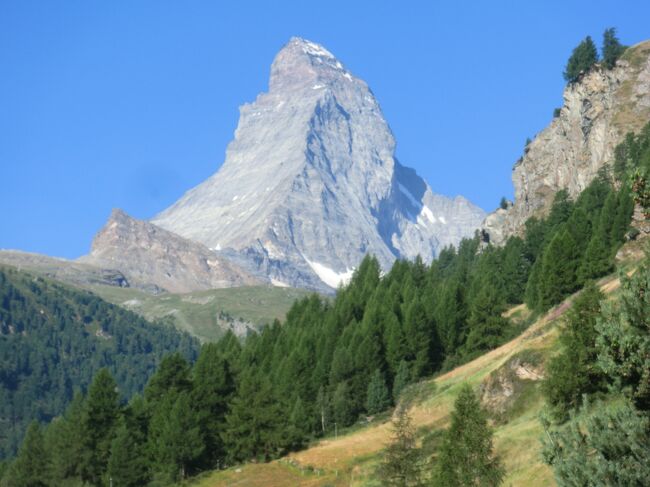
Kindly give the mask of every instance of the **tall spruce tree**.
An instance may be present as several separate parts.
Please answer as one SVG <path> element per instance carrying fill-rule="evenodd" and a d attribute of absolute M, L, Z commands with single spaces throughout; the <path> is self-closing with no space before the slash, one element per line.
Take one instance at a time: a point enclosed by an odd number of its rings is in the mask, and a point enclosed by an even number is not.
<path fill-rule="evenodd" d="M 571 309 L 568 314 L 560 335 L 561 352 L 550 360 L 547 369 L 547 375 L 543 385 L 543 390 L 556 418 L 562 420 L 566 419 L 570 410 L 576 409 L 581 405 L 585 394 L 591 394 L 604 389 L 604 378 L 602 372 L 596 365 L 598 350 L 596 344 L 597 337 L 596 322 L 601 310 L 600 303 L 605 297 L 593 283 L 588 283 L 583 290 L 575 300 Z"/>
<path fill-rule="evenodd" d="M 225 427 L 225 418 L 228 408 L 228 404 L 235 391 L 235 385 L 231 367 L 216 344 L 205 344 L 202 348 L 198 359 L 193 368 L 193 385 L 191 393 L 192 406 L 196 413 L 196 418 L 205 446 L 201 461 L 202 468 L 213 468 L 224 459 L 225 453 L 221 433 Z"/>
<path fill-rule="evenodd" d="M 548 245 L 544 252 L 538 287 L 539 297 L 538 307 L 544 310 L 558 303 L 565 297 L 576 290 L 578 281 L 577 274 L 577 269 L 579 262 L 579 257 L 577 244 L 565 228 L 556 233 Z"/>
<path fill-rule="evenodd" d="M 434 478 L 434 485 L 466 487 L 473 486 L 497 486 L 501 484 L 504 474 L 504 470 L 498 458 L 493 452 L 492 437 L 492 431 L 488 425 L 486 416 L 476 396 L 469 385 L 465 385 L 461 389 L 455 402 L 451 418 L 451 425 L 445 433 L 443 441 L 439 451 Z"/>
<path fill-rule="evenodd" d="M 612 27 L 605 30 L 603 34 L 602 55 L 604 65 L 609 69 L 611 69 L 615 67 L 617 61 L 626 49 L 620 42 L 616 34 L 616 29 Z"/>
<path fill-rule="evenodd" d="M 240 379 L 237 391 L 231 402 L 229 411 L 226 415 L 226 427 L 223 433 L 223 438 L 230 461 L 243 461 L 253 459 L 269 460 L 279 455 L 285 446 L 281 426 L 282 419 L 286 416 L 280 408 L 280 404 L 274 396 L 271 384 L 267 378 L 261 375 L 261 371 L 251 370 L 245 370 Z"/>
<path fill-rule="evenodd" d="M 107 369 L 101 369 L 96 375 L 89 389 L 84 405 L 82 420 L 84 438 L 83 439 L 84 449 L 81 460 L 81 476 L 83 480 L 93 485 L 99 485 L 106 470 L 110 454 L 111 444 L 114 437 L 121 413 L 117 384 Z"/>
<path fill-rule="evenodd" d="M 422 463 L 421 453 L 417 447 L 415 432 L 408 411 L 405 407 L 398 407 L 392 419 L 392 432 L 391 439 L 383 454 L 383 458 L 377 472 L 382 485 L 389 487 L 416 487 L 424 485 L 422 479 Z"/>
<path fill-rule="evenodd" d="M 127 487 L 139 487 L 147 484 L 149 480 L 149 467 L 146 452 L 143 444 L 138 441 L 137 433 L 129 429 L 125 421 L 122 421 L 117 430 L 111 445 L 111 452 L 107 467 L 107 474 L 112 481 L 113 485 Z"/>
<path fill-rule="evenodd" d="M 40 425 L 35 421 L 30 424 L 20 449 L 17 457 L 10 466 L 8 471 L 4 478 L 4 485 L 11 487 L 48 487 L 50 479 L 48 473 L 48 453 L 45 448 L 43 436 Z"/>

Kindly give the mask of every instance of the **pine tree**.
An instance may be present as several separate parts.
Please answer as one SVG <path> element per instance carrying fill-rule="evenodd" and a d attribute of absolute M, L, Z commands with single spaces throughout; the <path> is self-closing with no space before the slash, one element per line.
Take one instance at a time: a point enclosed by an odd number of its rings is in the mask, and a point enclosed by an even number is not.
<path fill-rule="evenodd" d="M 57 418 L 51 422 L 45 432 L 45 445 L 51 456 L 49 469 L 50 481 L 60 485 L 65 485 L 72 479 L 80 478 L 81 460 L 85 453 L 84 442 L 86 435 L 83 424 L 84 406 L 84 396 L 78 392 L 66 409 L 63 417 Z"/>
<path fill-rule="evenodd" d="M 191 373 L 189 365 L 183 356 L 179 353 L 175 353 L 164 357 L 156 370 L 156 372 L 149 381 L 145 389 L 145 398 L 147 402 L 154 406 L 159 401 L 168 393 L 173 392 L 188 392 L 191 388 Z"/>
<path fill-rule="evenodd" d="M 608 303 L 603 306 L 602 318 L 598 320 L 596 327 L 599 336 L 597 341 L 598 355 L 598 364 L 614 387 L 630 395 L 637 407 L 644 411 L 650 411 L 650 339 L 650 254 L 647 254 L 641 267 L 630 277 L 622 277 L 622 290 L 617 304 Z"/>
<path fill-rule="evenodd" d="M 596 321 L 600 314 L 600 303 L 605 297 L 593 283 L 589 283 L 574 301 L 572 308 L 567 315 L 566 321 L 559 338 L 562 347 L 560 354 L 551 359 L 548 366 L 547 376 L 543 385 L 543 389 L 548 402 L 553 409 L 554 415 L 560 420 L 566 419 L 569 410 L 576 409 L 582 404 L 583 396 L 602 390 L 604 386 L 602 373 L 596 364 L 598 351 L 596 345 L 597 334 L 596 329 Z"/>
<path fill-rule="evenodd" d="M 261 371 L 246 370 L 241 377 L 236 394 L 230 404 L 230 409 L 226 416 L 226 427 L 223 433 L 223 438 L 230 461 L 242 461 L 256 458 L 267 460 L 275 457 L 281 453 L 284 447 L 280 421 L 284 416 L 279 404 L 275 397 L 270 383 L 267 378 L 260 375 Z"/>
<path fill-rule="evenodd" d="M 577 268 L 579 261 L 577 245 L 567 230 L 563 229 L 555 234 L 544 252 L 539 285 L 539 309 L 546 309 L 558 303 L 565 297 L 576 290 L 578 281 Z"/>
<path fill-rule="evenodd" d="M 39 424 L 35 421 L 30 424 L 17 457 L 10 466 L 8 471 L 4 478 L 6 485 L 13 487 L 47 487 L 49 478 L 48 473 L 48 453 L 45 449 L 43 435 Z"/>
<path fill-rule="evenodd" d="M 416 438 L 409 414 L 405 407 L 398 407 L 392 419 L 392 433 L 391 440 L 384 451 L 383 458 L 377 473 L 383 485 L 393 487 L 414 487 L 423 485 L 421 467 L 421 454 L 416 445 Z"/>
<path fill-rule="evenodd" d="M 372 415 L 385 410 L 390 406 L 390 398 L 388 389 L 385 382 L 384 377 L 380 370 L 376 369 L 372 375 L 367 387 L 366 404 L 365 404 L 367 413 Z"/>
<path fill-rule="evenodd" d="M 185 479 L 199 459 L 205 447 L 195 411 L 191 407 L 189 394 L 168 394 L 163 401 L 163 406 L 158 409 L 152 419 L 152 440 L 154 445 L 156 458 L 160 471 L 166 472 L 172 480 L 180 480 Z"/>
<path fill-rule="evenodd" d="M 631 404 L 601 404 L 589 409 L 586 404 L 579 414 L 575 414 L 565 426 L 552 430 L 546 423 L 547 435 L 544 439 L 543 457 L 546 462 L 553 467 L 558 487 L 591 486 L 646 486 L 650 477 L 650 422 L 647 416 L 640 414 Z"/>
<path fill-rule="evenodd" d="M 345 382 L 340 382 L 335 388 L 332 399 L 332 409 L 334 422 L 340 427 L 349 426 L 355 421 L 355 413 L 352 404 L 352 400 L 349 385 Z"/>
<path fill-rule="evenodd" d="M 221 434 L 225 427 L 225 418 L 228 408 L 228 403 L 235 391 L 234 380 L 229 363 L 225 359 L 216 344 L 205 344 L 202 348 L 198 359 L 193 369 L 193 387 L 191 392 L 192 406 L 196 413 L 196 419 L 202 435 L 205 448 L 201 463 L 203 468 L 214 468 L 225 456 Z"/>
<path fill-rule="evenodd" d="M 435 474 L 436 485 L 465 487 L 470 486 L 497 486 L 501 484 L 504 474 L 504 470 L 499 460 L 493 453 L 492 432 L 487 423 L 487 419 L 483 410 L 471 387 L 464 385 L 455 402 L 451 418 L 451 425 L 445 433 L 438 457 L 437 468 Z"/>
<path fill-rule="evenodd" d="M 463 354 L 468 357 L 472 357 L 497 346 L 508 333 L 510 326 L 508 319 L 503 318 L 501 314 L 505 310 L 504 301 L 504 297 L 496 287 L 490 285 L 486 283 L 481 286 L 477 296 L 472 300 L 470 314 L 468 320 L 468 333 L 466 342 L 463 347 Z"/>
<path fill-rule="evenodd" d="M 564 78 L 567 82 L 572 83 L 576 82 L 582 74 L 589 71 L 598 61 L 598 55 L 596 47 L 590 36 L 587 36 L 573 51 L 567 63 L 564 73 Z"/>
<path fill-rule="evenodd" d="M 85 438 L 83 439 L 84 449 L 81 461 L 81 476 L 83 480 L 94 485 L 99 484 L 105 472 L 109 458 L 111 445 L 121 412 L 116 382 L 107 369 L 101 369 L 96 375 L 89 389 L 84 405 L 82 421 Z"/>
<path fill-rule="evenodd" d="M 122 421 L 111 444 L 111 454 L 108 462 L 107 471 L 109 477 L 115 486 L 134 487 L 146 485 L 149 480 L 148 469 L 145 450 L 142 444 L 138 442 L 137 434 L 128 429 L 126 422 Z"/>
<path fill-rule="evenodd" d="M 310 432 L 310 419 L 304 403 L 299 395 L 294 402 L 290 411 L 288 428 L 287 429 L 287 447 L 292 450 L 297 450 L 305 446 Z"/>
<path fill-rule="evenodd" d="M 616 28 L 608 28 L 603 32 L 602 56 L 604 65 L 609 69 L 611 69 L 615 67 L 617 61 L 625 50 L 625 46 L 621 45 L 616 35 Z"/>

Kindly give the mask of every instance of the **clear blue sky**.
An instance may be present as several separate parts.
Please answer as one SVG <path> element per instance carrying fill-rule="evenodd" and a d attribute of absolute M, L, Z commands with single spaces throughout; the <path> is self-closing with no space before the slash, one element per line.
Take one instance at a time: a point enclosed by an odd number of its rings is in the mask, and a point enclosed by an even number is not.
<path fill-rule="evenodd" d="M 150 218 L 218 169 L 237 123 L 239 106 L 267 88 L 269 68 L 275 53 L 295 34 L 323 44 L 373 89 L 396 136 L 400 162 L 415 168 L 437 192 L 449 195 L 462 194 L 489 211 L 495 207 L 502 195 L 512 196 L 511 167 L 522 151 L 525 139 L 542 129 L 551 119 L 553 108 L 561 105 L 563 67 L 573 47 L 588 33 L 599 43 L 604 28 L 617 26 L 622 43 L 633 44 L 650 37 L 650 1 L 513 1 L 509 2 L 409 1 L 226 2 L 206 1 L 56 1 L 0 0 L 0 248 L 14 248 L 74 258 L 87 252 L 93 236 L 116 206 L 139 218 Z"/>

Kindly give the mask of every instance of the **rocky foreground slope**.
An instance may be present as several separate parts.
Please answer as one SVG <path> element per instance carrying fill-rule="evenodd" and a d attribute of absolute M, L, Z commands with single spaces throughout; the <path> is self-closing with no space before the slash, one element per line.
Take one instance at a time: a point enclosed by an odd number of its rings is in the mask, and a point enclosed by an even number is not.
<path fill-rule="evenodd" d="M 401 165 L 395 158 L 395 140 L 375 98 L 365 82 L 355 77 L 329 52 L 320 45 L 294 37 L 277 55 L 272 66 L 268 93 L 260 94 L 254 103 L 243 105 L 235 137 L 228 147 L 224 164 L 212 177 L 189 191 L 175 204 L 155 217 L 153 223 L 237 261 L 252 273 L 267 277 L 273 284 L 317 288 L 335 288 L 348 277 L 366 254 L 375 254 L 383 267 L 388 268 L 396 258 L 415 258 L 418 254 L 427 261 L 435 257 L 441 248 L 473 234 L 485 216 L 483 211 L 462 197 L 452 199 L 435 194 L 415 172 Z"/>
<path fill-rule="evenodd" d="M 515 195 L 514 204 L 506 210 L 501 209 L 489 215 L 483 225 L 493 243 L 502 243 L 508 236 L 522 233 L 524 223 L 529 217 L 544 215 L 551 205 L 556 192 L 564 188 L 574 198 L 591 182 L 601 168 L 613 162 L 615 148 L 629 132 L 636 132 L 650 120 L 650 41 L 646 41 L 628 49 L 612 71 L 597 67 L 582 77 L 578 82 L 568 85 L 564 90 L 563 103 L 558 116 L 531 141 L 521 159 L 514 165 L 512 177 Z"/>

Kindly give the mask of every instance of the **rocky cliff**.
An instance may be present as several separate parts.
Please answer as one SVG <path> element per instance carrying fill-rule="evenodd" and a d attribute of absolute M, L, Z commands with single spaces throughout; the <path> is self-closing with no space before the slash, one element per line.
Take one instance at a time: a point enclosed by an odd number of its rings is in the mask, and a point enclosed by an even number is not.
<path fill-rule="evenodd" d="M 131 285 L 155 291 L 166 291 L 180 293 L 208 289 L 260 284 L 259 281 L 231 262 L 219 256 L 201 244 L 183 238 L 148 222 L 134 219 L 120 210 L 114 210 L 106 224 L 94 238 L 90 254 L 79 259 L 80 262 L 102 268 L 119 269 Z"/>
<path fill-rule="evenodd" d="M 413 258 L 419 255 L 430 261 L 442 246 L 458 243 L 461 238 L 472 235 L 486 214 L 461 196 L 453 199 L 435 194 L 415 172 L 401 165 L 395 158 L 395 141 L 377 101 L 365 82 L 355 77 L 325 47 L 294 37 L 277 55 L 272 65 L 268 92 L 259 95 L 254 103 L 242 106 L 234 140 L 229 144 L 224 163 L 217 173 L 185 194 L 180 200 L 152 220 L 154 224 L 197 242 L 247 267 L 250 272 L 268 277 L 274 284 L 317 288 L 334 288 L 347 279 L 366 253 L 374 254 L 386 270 L 396 258 Z"/>
<path fill-rule="evenodd" d="M 650 118 L 650 40 L 629 48 L 615 68 L 610 70 L 597 67 L 585 75 L 578 82 L 566 86 L 563 97 L 564 101 L 557 117 L 528 144 L 523 157 L 514 165 L 512 178 L 514 186 L 515 198 L 514 204 L 507 210 L 498 210 L 487 217 L 483 226 L 493 243 L 501 243 L 510 235 L 521 234 L 525 222 L 529 217 L 544 215 L 549 209 L 557 190 L 566 189 L 572 197 L 577 196 L 592 180 L 602 167 L 613 162 L 613 150 L 628 132 L 637 132 Z"/>

